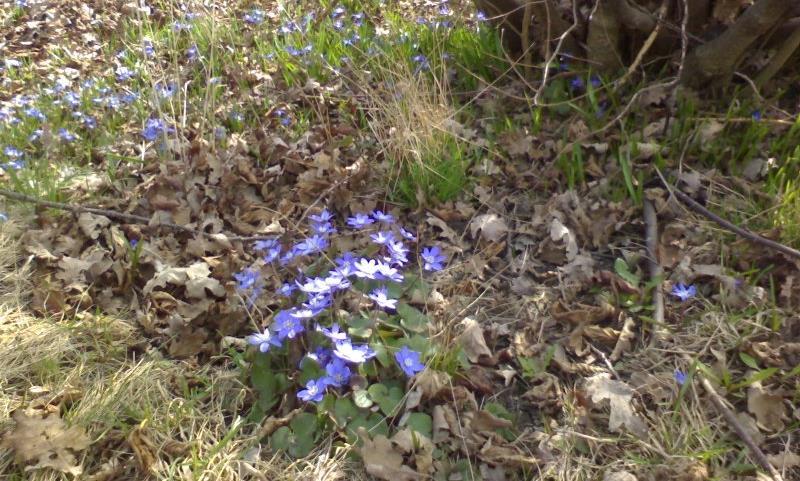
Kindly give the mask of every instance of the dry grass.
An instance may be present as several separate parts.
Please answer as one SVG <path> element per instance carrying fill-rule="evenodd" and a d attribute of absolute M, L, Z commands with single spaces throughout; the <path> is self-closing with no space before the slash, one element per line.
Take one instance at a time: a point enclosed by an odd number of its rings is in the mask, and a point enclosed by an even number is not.
<path fill-rule="evenodd" d="M 82 314 L 73 319 L 46 319 L 32 316 L 24 310 L 25 290 L 30 278 L 30 270 L 19 256 L 19 245 L 14 239 L 14 225 L 0 225 L 0 277 L 2 281 L 0 312 L 0 414 L 2 432 L 14 429 L 9 416 L 15 409 L 48 406 L 59 410 L 67 425 L 83 427 L 92 442 L 89 448 L 78 456 L 88 480 L 142 479 L 173 480 L 322 480 L 355 479 L 345 458 L 346 450 L 333 451 L 324 445 L 305 460 L 291 462 L 261 446 L 256 435 L 260 426 L 244 421 L 252 394 L 239 380 L 239 370 L 207 366 L 200 367 L 177 361 L 164 359 L 141 338 L 136 328 L 125 320 Z M 25 479 L 47 481 L 71 478 L 48 468 L 25 472 L 15 464 L 13 453 L 6 451 L 0 454 L 0 470 L 8 480 Z"/>

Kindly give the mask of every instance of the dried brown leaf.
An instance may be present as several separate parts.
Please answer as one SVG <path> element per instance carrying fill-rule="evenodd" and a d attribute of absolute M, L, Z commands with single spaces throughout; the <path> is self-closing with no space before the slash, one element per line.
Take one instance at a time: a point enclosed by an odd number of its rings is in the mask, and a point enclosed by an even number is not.
<path fill-rule="evenodd" d="M 3 439 L 2 446 L 14 450 L 17 463 L 26 464 L 25 471 L 44 468 L 49 468 L 76 476 L 82 474 L 82 467 L 78 465 L 74 453 L 86 449 L 90 443 L 89 439 L 80 427 L 74 426 L 68 428 L 57 413 L 49 413 L 44 415 L 40 412 L 35 411 L 17 410 L 11 415 L 16 424 L 13 430 L 7 433 Z"/>

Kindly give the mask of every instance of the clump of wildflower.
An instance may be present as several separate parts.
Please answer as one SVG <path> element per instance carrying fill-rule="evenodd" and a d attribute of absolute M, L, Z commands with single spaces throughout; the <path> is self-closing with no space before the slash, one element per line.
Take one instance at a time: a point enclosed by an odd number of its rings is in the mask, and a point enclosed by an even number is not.
<path fill-rule="evenodd" d="M 155 141 L 159 136 L 168 134 L 174 132 L 174 128 L 166 124 L 163 119 L 155 118 L 150 118 L 145 122 L 145 126 L 141 134 L 147 141 Z"/>

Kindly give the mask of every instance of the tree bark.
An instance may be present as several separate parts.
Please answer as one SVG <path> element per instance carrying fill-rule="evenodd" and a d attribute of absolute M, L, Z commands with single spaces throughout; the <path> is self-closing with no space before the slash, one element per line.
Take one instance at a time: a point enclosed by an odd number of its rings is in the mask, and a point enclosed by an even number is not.
<path fill-rule="evenodd" d="M 727 83 L 732 76 L 736 66 L 751 45 L 759 38 L 775 26 L 784 16 L 791 9 L 796 7 L 798 0 L 759 0 L 745 11 L 740 17 L 719 36 L 693 50 L 686 59 L 681 82 L 686 85 L 697 88 L 711 84 Z"/>

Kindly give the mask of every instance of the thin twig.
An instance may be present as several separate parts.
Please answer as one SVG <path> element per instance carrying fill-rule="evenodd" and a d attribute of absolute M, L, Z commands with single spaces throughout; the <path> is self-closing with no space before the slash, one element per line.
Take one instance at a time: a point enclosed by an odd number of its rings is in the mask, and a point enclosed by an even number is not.
<path fill-rule="evenodd" d="M 661 179 L 663 183 L 670 193 L 674 195 L 691 210 L 702 215 L 716 223 L 722 227 L 746 239 L 774 250 L 796 259 L 800 259 L 800 251 L 780 243 L 754 233 L 746 229 L 740 227 L 727 220 L 720 217 L 709 210 L 684 193 L 668 183 L 662 176 Z"/>
<path fill-rule="evenodd" d="M 143 224 L 153 228 L 162 227 L 178 231 L 207 237 L 216 240 L 239 241 L 252 241 L 274 239 L 275 236 L 229 236 L 223 233 L 211 233 L 196 229 L 168 222 L 159 222 L 152 225 L 150 218 L 133 214 L 129 214 L 113 210 L 45 200 L 28 195 L 4 189 L 0 189 L 0 196 L 17 201 L 35 204 L 41 206 L 55 209 L 68 211 L 78 214 L 85 212 L 103 216 L 113 219 L 134 224 Z"/>
<path fill-rule="evenodd" d="M 716 391 L 713 386 L 705 376 L 700 371 L 696 371 L 696 374 L 699 379 L 701 384 L 708 394 L 716 408 L 723 416 L 749 450 L 758 463 L 773 479 L 773 481 L 783 481 L 781 474 L 774 468 L 765 455 L 739 421 L 731 409 L 727 407 L 724 400 Z M 689 356 L 684 355 L 684 359 L 689 363 L 693 362 Z"/>

